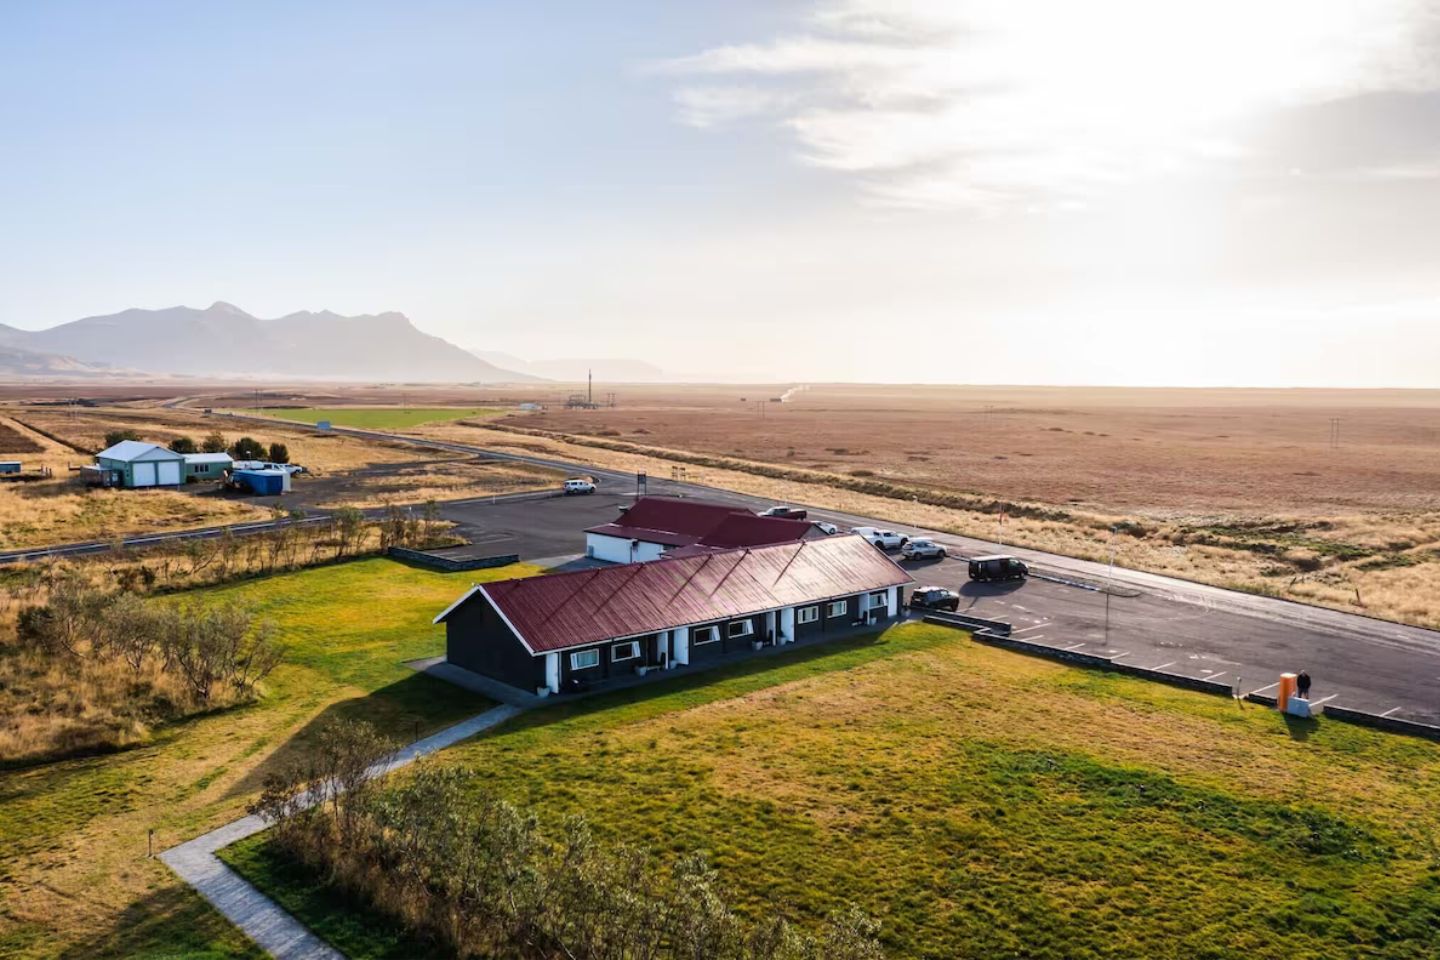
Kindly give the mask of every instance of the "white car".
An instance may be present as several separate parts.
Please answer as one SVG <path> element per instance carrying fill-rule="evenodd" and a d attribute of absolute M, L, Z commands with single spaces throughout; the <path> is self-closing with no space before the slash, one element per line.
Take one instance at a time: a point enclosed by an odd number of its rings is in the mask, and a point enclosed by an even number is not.
<path fill-rule="evenodd" d="M 823 521 L 814 521 L 813 526 L 821 533 L 827 536 L 832 536 L 839 533 L 839 527 L 835 524 Z"/>
<path fill-rule="evenodd" d="M 919 537 L 911 539 L 903 545 L 901 552 L 903 557 L 909 560 L 935 558 L 943 558 L 948 555 L 945 547 L 926 537 Z"/>
<path fill-rule="evenodd" d="M 869 526 L 853 527 L 852 532 L 860 535 L 873 545 L 883 550 L 892 550 L 903 547 L 907 542 L 909 538 L 897 532 Z"/>
<path fill-rule="evenodd" d="M 595 485 L 592 481 L 582 478 L 572 478 L 566 480 L 563 485 L 563 493 L 566 495 L 577 495 L 592 494 L 595 490 Z"/>

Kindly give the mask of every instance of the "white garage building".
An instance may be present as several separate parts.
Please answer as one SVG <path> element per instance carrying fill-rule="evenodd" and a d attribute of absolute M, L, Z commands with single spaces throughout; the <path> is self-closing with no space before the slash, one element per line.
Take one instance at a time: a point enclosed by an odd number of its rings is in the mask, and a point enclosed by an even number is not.
<path fill-rule="evenodd" d="M 130 487 L 179 486 L 183 481 L 185 456 L 161 446 L 137 440 L 123 440 L 96 455 L 96 466 L 103 476 L 106 485 Z"/>

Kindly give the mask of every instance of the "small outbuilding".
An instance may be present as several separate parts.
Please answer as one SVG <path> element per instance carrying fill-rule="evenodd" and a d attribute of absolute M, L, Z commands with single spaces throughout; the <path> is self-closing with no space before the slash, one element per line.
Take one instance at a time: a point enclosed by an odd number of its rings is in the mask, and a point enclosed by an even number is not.
<path fill-rule="evenodd" d="M 654 560 L 676 549 L 696 546 L 717 548 L 750 547 L 796 542 L 819 535 L 811 523 L 803 521 L 772 517 L 761 517 L 748 510 L 731 505 L 671 496 L 648 496 L 640 498 L 615 521 L 586 529 L 586 557 L 620 563 Z"/>
<path fill-rule="evenodd" d="M 0 460 L 0 474 L 17 474 L 22 472 L 22 461 L 14 460 Z"/>
<path fill-rule="evenodd" d="M 238 469 L 233 471 L 232 478 L 235 483 L 254 494 L 264 496 L 283 494 L 291 490 L 291 472 L 276 468 L 263 468 L 261 469 Z"/>
<path fill-rule="evenodd" d="M 184 455 L 185 468 L 184 473 L 186 482 L 196 481 L 217 480 L 221 479 L 225 472 L 232 469 L 233 461 L 229 454 L 220 452 L 218 453 L 200 453 Z"/>
<path fill-rule="evenodd" d="M 137 488 L 161 486 L 178 486 L 183 482 L 185 459 L 183 455 L 156 444 L 135 440 L 124 440 L 97 454 L 95 467 L 102 474 L 104 485 Z"/>
<path fill-rule="evenodd" d="M 692 552 L 653 561 L 476 585 L 434 619 L 446 625 L 448 663 L 523 690 L 557 692 L 619 684 L 638 674 L 753 656 L 767 647 L 814 642 L 899 618 L 903 609 L 903 587 L 914 581 L 902 568 L 859 536 L 845 535 L 762 547 Z"/>

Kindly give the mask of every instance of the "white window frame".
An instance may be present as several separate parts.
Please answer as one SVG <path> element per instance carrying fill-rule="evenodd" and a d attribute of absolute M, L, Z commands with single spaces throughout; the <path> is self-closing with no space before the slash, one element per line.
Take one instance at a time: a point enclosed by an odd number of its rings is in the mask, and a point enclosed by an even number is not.
<path fill-rule="evenodd" d="M 600 650 L 592 649 L 576 651 L 570 654 L 570 669 L 574 671 L 597 668 L 600 664 Z M 594 656 L 594 662 L 582 665 L 577 660 L 583 656 Z"/>
<path fill-rule="evenodd" d="M 818 604 L 797 609 L 797 623 L 802 624 L 808 624 L 816 622 L 820 619 Z"/>
<path fill-rule="evenodd" d="M 868 595 L 869 599 L 868 609 L 873 610 L 888 607 L 888 595 L 886 591 L 873 592 Z"/>
<path fill-rule="evenodd" d="M 612 645 L 611 652 L 611 662 L 621 662 L 639 658 L 641 654 L 639 640 L 629 640 Z M 627 649 L 631 652 L 626 655 L 621 655 L 620 650 Z"/>
<path fill-rule="evenodd" d="M 690 643 L 693 646 L 716 642 L 720 639 L 718 627 L 714 625 L 695 628 L 692 632 Z"/>
<path fill-rule="evenodd" d="M 848 600 L 836 600 L 827 603 L 827 618 L 834 618 L 846 616 L 848 614 L 849 606 Z"/>
<path fill-rule="evenodd" d="M 727 637 L 730 639 L 741 639 L 753 635 L 755 631 L 753 618 L 745 618 L 747 619 L 731 621 L 727 625 Z M 736 627 L 742 628 L 737 632 Z"/>

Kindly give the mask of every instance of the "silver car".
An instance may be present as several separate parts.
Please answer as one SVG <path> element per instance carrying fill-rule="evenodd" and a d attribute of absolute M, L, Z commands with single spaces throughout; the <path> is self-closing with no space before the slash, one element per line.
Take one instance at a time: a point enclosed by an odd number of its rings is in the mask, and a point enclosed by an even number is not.
<path fill-rule="evenodd" d="M 902 558 L 911 560 L 935 558 L 943 558 L 948 555 L 945 547 L 926 537 L 911 538 L 901 549 Z"/>

